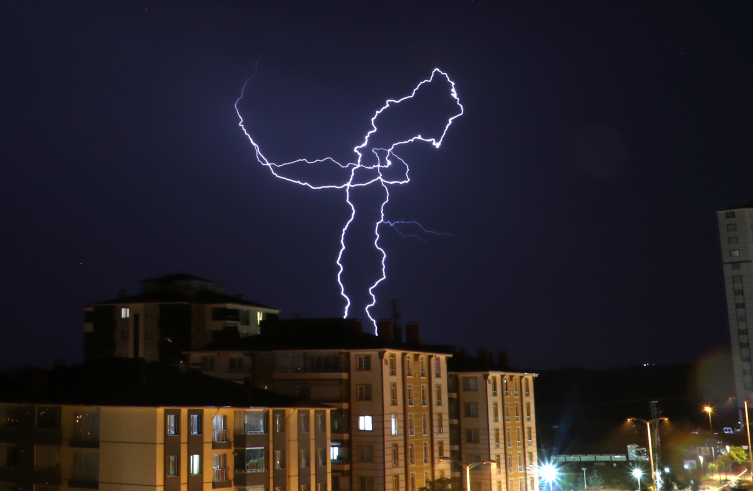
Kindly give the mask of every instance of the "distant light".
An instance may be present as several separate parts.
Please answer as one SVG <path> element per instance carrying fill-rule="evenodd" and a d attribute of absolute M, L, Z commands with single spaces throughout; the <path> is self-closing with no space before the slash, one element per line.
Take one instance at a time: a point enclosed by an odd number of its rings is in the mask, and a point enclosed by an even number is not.
<path fill-rule="evenodd" d="M 556 480 L 557 476 L 557 469 L 552 463 L 548 463 L 541 466 L 540 470 L 540 474 L 541 478 L 550 483 Z"/>
<path fill-rule="evenodd" d="M 636 468 L 632 470 L 632 475 L 637 478 L 640 478 L 643 474 L 642 470 Z"/>
<path fill-rule="evenodd" d="M 670 473 L 670 469 L 669 467 L 665 467 L 664 470 L 665 473 Z"/>

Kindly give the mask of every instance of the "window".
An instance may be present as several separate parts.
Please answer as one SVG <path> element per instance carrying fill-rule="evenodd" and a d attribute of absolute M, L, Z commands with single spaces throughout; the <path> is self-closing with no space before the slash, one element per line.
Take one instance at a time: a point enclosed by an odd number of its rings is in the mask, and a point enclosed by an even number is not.
<path fill-rule="evenodd" d="M 339 460 L 340 452 L 340 448 L 339 443 L 337 444 L 332 444 L 330 447 L 330 460 L 333 461 L 337 461 Z"/>
<path fill-rule="evenodd" d="M 371 370 L 371 355 L 357 355 L 357 370 L 365 371 Z"/>
<path fill-rule="evenodd" d="M 366 477 L 361 477 L 359 478 L 360 484 L 360 490 L 358 491 L 374 491 L 374 478 L 370 476 Z"/>
<path fill-rule="evenodd" d="M 420 377 L 425 378 L 426 376 L 425 360 L 423 356 L 421 356 L 420 359 L 419 363 L 420 373 Z"/>
<path fill-rule="evenodd" d="M 309 491 L 310 489 L 310 488 L 309 484 L 300 484 L 299 489 L 300 487 L 300 491 Z"/>
<path fill-rule="evenodd" d="M 410 473 L 409 480 L 410 478 L 410 487 L 409 491 L 416 491 L 416 480 L 415 473 Z"/>
<path fill-rule="evenodd" d="M 518 384 L 518 379 L 517 377 L 513 377 L 514 392 L 514 396 L 516 397 L 519 395 Z"/>
<path fill-rule="evenodd" d="M 494 422 L 498 422 L 499 421 L 498 410 L 498 403 L 494 402 L 493 405 L 493 420 Z"/>
<path fill-rule="evenodd" d="M 728 219 L 735 218 L 735 211 L 729 211 L 725 212 L 725 218 Z"/>
<path fill-rule="evenodd" d="M 504 408 L 505 415 L 505 419 L 508 423 L 510 420 L 510 414 L 509 403 L 506 402 Z"/>
<path fill-rule="evenodd" d="M 35 459 L 34 464 L 35 468 L 44 469 L 60 469 L 60 447 L 51 445 L 35 445 Z M 6 458 L 0 461 L 0 465 L 5 466 L 7 463 L 7 456 L 3 455 Z M 17 455 L 13 455 L 14 461 Z M 4 455 L 7 452 L 3 452 Z"/>
<path fill-rule="evenodd" d="M 400 478 L 399 474 L 395 474 L 394 476 L 393 474 L 393 490 L 398 491 L 400 490 Z"/>
<path fill-rule="evenodd" d="M 285 465 L 284 450 L 275 450 L 275 468 L 278 469 L 284 469 Z"/>
<path fill-rule="evenodd" d="M 492 394 L 493 396 L 497 396 L 497 378 L 494 376 L 491 377 L 492 385 Z"/>
<path fill-rule="evenodd" d="M 507 462 L 508 472 L 513 472 L 513 464 L 512 455 L 511 453 L 507 453 Z M 510 481 L 510 486 L 512 486 L 512 478 Z M 512 487 L 509 488 L 512 489 Z"/>
<path fill-rule="evenodd" d="M 79 441 L 99 441 L 99 427 L 100 417 L 99 413 L 74 413 L 73 439 Z M 3 422 L 2 416 L 0 416 L 0 426 Z M 0 462 L 2 462 L 1 457 Z"/>
<path fill-rule="evenodd" d="M 740 348 L 749 348 L 749 342 L 739 342 Z"/>
<path fill-rule="evenodd" d="M 499 429 L 494 429 L 494 439 L 495 447 L 497 447 L 497 449 L 500 445 L 499 433 Z"/>
<path fill-rule="evenodd" d="M 121 318 L 125 319 L 130 317 L 130 309 L 126 307 L 122 308 L 121 309 Z"/>
<path fill-rule="evenodd" d="M 368 415 L 363 415 L 365 416 L 359 416 L 359 430 L 364 431 L 372 431 L 373 429 L 373 420 L 372 416 Z"/>
<path fill-rule="evenodd" d="M 504 394 L 505 396 L 509 396 L 508 382 L 506 377 L 503 377 L 503 382 Z"/>
<path fill-rule="evenodd" d="M 520 427 L 516 427 L 516 438 L 517 446 L 521 446 L 521 429 Z"/>
<path fill-rule="evenodd" d="M 414 423 L 414 419 L 413 413 L 408 413 L 408 429 L 409 435 L 413 435 L 415 434 Z"/>
<path fill-rule="evenodd" d="M 478 417 L 478 404 L 476 403 L 466 403 L 464 404 L 465 412 L 465 416 L 468 417 Z"/>
<path fill-rule="evenodd" d="M 214 371 L 215 369 L 215 361 L 214 357 L 201 357 L 202 372 L 203 371 Z"/>
<path fill-rule="evenodd" d="M 410 355 L 408 354 L 407 354 L 405 359 L 406 373 L 407 376 L 412 376 L 411 361 Z"/>
<path fill-rule="evenodd" d="M 444 443 L 445 442 L 441 441 L 439 442 L 438 443 L 438 456 L 443 457 L 444 457 Z"/>
<path fill-rule="evenodd" d="M 469 429 L 467 430 L 466 431 L 466 437 L 467 443 L 479 443 L 479 430 L 477 429 Z"/>
<path fill-rule="evenodd" d="M 529 379 L 526 378 L 525 381 L 525 396 L 527 397 L 530 395 L 529 390 Z"/>
<path fill-rule="evenodd" d="M 201 454 L 192 454 L 189 459 L 189 473 L 192 475 L 198 475 L 202 474 L 201 461 Z"/>
<path fill-rule="evenodd" d="M 300 457 L 300 467 L 303 468 L 309 468 L 310 464 L 309 449 L 303 449 L 299 451 Z"/>
<path fill-rule="evenodd" d="M 326 449 L 324 448 L 321 448 L 317 449 L 317 466 L 326 466 Z"/>
<path fill-rule="evenodd" d="M 744 329 L 738 329 L 738 334 L 741 335 L 748 335 L 748 329 L 746 328 Z"/>
<path fill-rule="evenodd" d="M 435 387 L 436 401 L 436 405 L 438 406 L 442 406 L 442 396 L 441 385 L 436 385 Z"/>
<path fill-rule="evenodd" d="M 394 353 L 389 354 L 389 363 L 390 375 L 392 376 L 396 375 L 396 357 Z"/>
<path fill-rule="evenodd" d="M 424 435 L 428 435 L 429 433 L 428 413 L 422 413 L 422 434 Z"/>
<path fill-rule="evenodd" d="M 409 443 L 408 447 L 409 455 L 408 454 L 409 460 L 409 464 L 414 465 L 415 463 L 415 450 L 414 443 Z"/>
<path fill-rule="evenodd" d="M 398 466 L 399 464 L 399 447 L 396 443 L 392 445 L 392 460 L 393 466 Z"/>
<path fill-rule="evenodd" d="M 740 296 L 744 295 L 744 290 L 742 289 L 735 289 L 734 291 L 734 295 L 736 296 Z"/>
<path fill-rule="evenodd" d="M 737 244 L 738 242 L 738 237 L 734 236 L 736 237 L 729 237 L 728 240 L 728 244 Z"/>
<path fill-rule="evenodd" d="M 43 429 L 61 429 L 61 408 L 53 406 L 38 406 L 36 412 L 36 427 Z"/>
<path fill-rule="evenodd" d="M 743 312 L 743 314 L 738 313 L 737 317 L 737 321 L 740 322 L 746 322 L 746 316 Z"/>
<path fill-rule="evenodd" d="M 407 398 L 407 404 L 412 407 L 413 403 L 412 390 L 412 386 L 411 384 L 407 384 L 406 388 Z"/>
<path fill-rule="evenodd" d="M 530 402 L 526 402 L 526 421 L 531 421 L 531 409 Z"/>
<path fill-rule="evenodd" d="M 391 435 L 393 436 L 397 436 L 398 434 L 398 423 L 397 414 L 393 413 L 392 415 L 391 413 Z"/>
<path fill-rule="evenodd" d="M 427 390 L 427 386 L 423 385 L 421 387 L 421 405 L 423 406 L 427 406 L 428 404 Z"/>
<path fill-rule="evenodd" d="M 257 318 L 257 325 L 258 327 L 263 319 L 263 313 L 261 312 L 257 312 L 256 316 Z"/>
<path fill-rule="evenodd" d="M 179 471 L 178 462 L 178 455 L 170 455 L 167 457 L 168 463 L 166 471 L 167 476 L 178 476 L 178 469 Z"/>
<path fill-rule="evenodd" d="M 440 362 L 439 358 L 436 358 L 434 362 L 435 366 L 435 377 L 439 378 L 440 376 L 441 378 L 441 371 Z"/>
<path fill-rule="evenodd" d="M 359 446 L 359 460 L 362 462 L 373 462 L 373 446 L 369 445 Z"/>
<path fill-rule="evenodd" d="M 730 250 L 729 253 L 731 257 L 739 257 L 740 255 L 740 254 L 739 250 Z"/>
<path fill-rule="evenodd" d="M 227 442 L 227 417 L 224 415 L 217 415 L 213 417 L 213 442 Z"/>
<path fill-rule="evenodd" d="M 212 321 L 231 321 L 240 322 L 240 310 L 235 308 L 220 307 L 218 308 L 212 308 Z"/>
<path fill-rule="evenodd" d="M 266 471 L 265 449 L 261 447 L 255 447 L 257 448 L 240 449 L 235 451 L 235 468 L 236 472 L 245 472 L 247 473 L 262 472 Z"/>
<path fill-rule="evenodd" d="M 235 433 L 244 433 L 248 435 L 265 434 L 265 418 L 264 411 L 256 410 L 249 410 L 247 411 L 235 411 Z"/>
<path fill-rule="evenodd" d="M 732 263 L 731 265 L 731 269 L 734 270 L 740 270 L 741 268 L 741 264 L 739 263 Z"/>
<path fill-rule="evenodd" d="M 202 416 L 199 414 L 192 414 L 189 416 L 190 426 L 190 435 L 202 435 Z"/>
<path fill-rule="evenodd" d="M 316 416 L 317 426 L 317 430 L 318 432 L 322 432 L 326 431 L 326 416 L 323 414 L 319 414 L 317 415 Z"/>
<path fill-rule="evenodd" d="M 179 415 L 173 414 L 167 414 L 166 417 L 166 429 L 167 435 L 172 436 L 179 435 L 179 421 L 178 419 Z"/>
<path fill-rule="evenodd" d="M 508 427 L 506 430 L 506 438 L 507 446 L 510 447 L 512 446 L 511 435 L 510 429 Z"/>
<path fill-rule="evenodd" d="M 302 433 L 308 433 L 309 431 L 309 414 L 305 413 L 299 415 L 299 431 Z"/>
<path fill-rule="evenodd" d="M 437 432 L 440 434 L 444 433 L 443 432 L 443 414 L 441 413 L 437 413 Z M 442 455 L 441 452 L 440 455 Z"/>
<path fill-rule="evenodd" d="M 275 421 L 275 432 L 281 433 L 285 431 L 284 416 L 281 414 L 276 414 L 274 415 Z"/>
<path fill-rule="evenodd" d="M 727 224 L 727 228 L 726 226 L 728 232 L 732 232 L 737 231 L 736 224 Z"/>
<path fill-rule="evenodd" d="M 533 454 L 532 452 L 528 452 L 528 460 L 529 468 L 532 468 L 533 466 Z"/>
<path fill-rule="evenodd" d="M 745 303 L 743 302 L 736 302 L 735 304 L 737 309 L 745 309 Z"/>
<path fill-rule="evenodd" d="M 502 465 L 502 458 L 501 454 L 497 454 L 494 459 L 496 464 L 496 471 L 497 473 L 501 473 Z"/>
<path fill-rule="evenodd" d="M 481 458 L 480 455 L 468 455 L 468 463 L 474 463 L 481 462 Z"/>
<path fill-rule="evenodd" d="M 423 442 L 422 447 L 422 451 L 423 463 L 425 464 L 429 463 L 429 457 L 428 442 Z"/>
<path fill-rule="evenodd" d="M 397 405 L 397 387 L 396 383 L 391 383 L 390 386 L 390 391 L 391 405 Z"/>
<path fill-rule="evenodd" d="M 515 404 L 515 422 L 520 421 L 520 411 L 519 404 L 517 401 Z"/>
<path fill-rule="evenodd" d="M 368 400 L 368 401 L 372 400 L 372 387 L 369 383 L 369 385 L 357 385 L 357 399 L 360 400 Z"/>
<path fill-rule="evenodd" d="M 227 454 L 223 453 L 218 453 L 213 455 L 213 468 L 214 472 L 213 481 L 224 481 L 231 480 L 227 473 Z"/>
<path fill-rule="evenodd" d="M 241 357 L 237 358 L 230 358 L 229 361 L 229 369 L 233 371 L 238 371 L 243 370 L 243 359 L 244 358 Z"/>
<path fill-rule="evenodd" d="M 517 452 L 517 470 L 520 471 L 518 472 L 523 471 L 523 463 L 522 452 Z M 522 484 L 522 478 L 521 480 L 521 486 Z"/>
<path fill-rule="evenodd" d="M 469 391 L 476 391 L 477 389 L 477 381 L 476 377 L 464 377 L 463 382 L 464 380 L 464 390 Z"/>

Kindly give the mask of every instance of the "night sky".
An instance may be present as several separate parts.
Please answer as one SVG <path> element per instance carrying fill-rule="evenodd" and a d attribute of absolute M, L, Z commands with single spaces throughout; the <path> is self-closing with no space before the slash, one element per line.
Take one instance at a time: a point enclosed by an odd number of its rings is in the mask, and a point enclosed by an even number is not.
<path fill-rule="evenodd" d="M 388 317 L 390 297 L 399 296 L 405 321 L 420 321 L 424 341 L 509 351 L 512 365 L 533 369 L 687 363 L 701 360 L 729 340 L 715 209 L 752 203 L 753 11 L 750 2 L 517 2 L 471 1 L 404 5 L 384 2 L 217 2 L 4 1 L 0 8 L 0 88 L 3 164 L 0 192 L 1 268 L 0 367 L 83 360 L 83 305 L 140 291 L 139 280 L 181 272 L 223 282 L 227 293 L 281 309 L 283 317 L 341 317 L 344 305 L 336 280 L 340 232 L 349 214 L 343 191 L 315 191 L 277 179 L 254 158 L 253 148 L 239 126 L 234 105 L 246 80 L 255 72 L 239 108 L 265 155 L 276 161 L 330 156 L 348 161 L 370 127 L 369 120 L 386 99 L 404 97 L 436 67 L 451 76 L 466 112 L 452 126 L 440 148 L 414 143 L 399 154 L 410 163 L 410 184 L 390 188 L 389 219 L 420 221 L 426 228 L 451 234 L 407 239 L 383 227 L 381 243 L 388 252 L 387 279 L 378 288 L 374 317 Z"/>

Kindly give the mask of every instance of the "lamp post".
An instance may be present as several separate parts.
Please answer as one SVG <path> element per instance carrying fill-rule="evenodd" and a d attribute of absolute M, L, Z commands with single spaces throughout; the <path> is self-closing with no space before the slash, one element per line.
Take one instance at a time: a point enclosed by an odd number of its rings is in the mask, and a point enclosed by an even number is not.
<path fill-rule="evenodd" d="M 466 474 L 467 491 L 471 491 L 470 470 L 475 466 L 479 466 L 483 464 L 493 464 L 498 463 L 490 460 L 474 462 L 467 464 L 457 460 L 451 459 L 447 457 L 440 456 L 438 461 L 447 462 L 452 462 L 457 464 L 465 468 Z"/>
<path fill-rule="evenodd" d="M 655 491 L 656 491 L 656 478 L 654 466 L 654 462 L 652 446 L 652 440 L 650 427 L 651 423 L 656 422 L 669 420 L 665 417 L 660 418 L 656 418 L 648 421 L 638 418 L 628 418 L 628 421 L 638 421 L 646 424 L 647 430 L 649 452 L 651 471 L 652 483 Z"/>
<path fill-rule="evenodd" d="M 640 469 L 636 468 L 632 470 L 632 475 L 637 479 L 638 483 L 638 491 L 640 491 L 641 487 L 640 483 L 643 472 Z"/>
<path fill-rule="evenodd" d="M 586 467 L 582 467 L 582 469 L 584 477 L 584 489 L 588 489 L 587 486 L 586 472 L 587 468 Z"/>
<path fill-rule="evenodd" d="M 711 416 L 713 412 L 713 407 L 707 405 L 703 407 L 703 409 L 708 415 L 709 421 L 710 431 L 713 435 L 712 420 Z"/>

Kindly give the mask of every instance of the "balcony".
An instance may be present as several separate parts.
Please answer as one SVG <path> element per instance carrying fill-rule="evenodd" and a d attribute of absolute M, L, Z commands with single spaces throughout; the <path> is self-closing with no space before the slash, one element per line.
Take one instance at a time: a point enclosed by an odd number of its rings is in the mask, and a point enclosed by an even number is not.
<path fill-rule="evenodd" d="M 228 441 L 227 434 L 227 430 L 213 430 L 213 434 L 212 449 L 230 449 L 232 445 L 230 441 Z"/>
<path fill-rule="evenodd" d="M 244 469 L 235 469 L 234 485 L 241 487 L 248 487 L 265 484 L 269 477 L 263 474 L 267 472 L 266 468 L 248 468 Z"/>
<path fill-rule="evenodd" d="M 232 487 L 232 482 L 230 479 L 230 470 L 226 468 L 224 469 L 213 469 L 213 478 L 212 485 L 213 489 L 219 488 Z"/>
<path fill-rule="evenodd" d="M 59 467 L 54 467 L 46 466 L 42 467 L 34 466 L 34 481 L 41 484 L 59 486 L 62 480 L 61 475 L 61 471 Z"/>
<path fill-rule="evenodd" d="M 296 354 L 278 354 L 265 356 L 261 357 L 261 363 L 262 371 L 277 373 L 347 373 L 349 370 L 349 362 L 348 357 L 344 355 L 322 356 L 311 356 Z"/>
<path fill-rule="evenodd" d="M 90 489 L 99 489 L 99 468 L 85 468 L 75 467 L 71 469 L 71 477 L 68 481 L 68 487 Z"/>
<path fill-rule="evenodd" d="M 69 441 L 69 447 L 86 448 L 99 448 L 99 428 L 91 428 L 87 429 L 83 428 L 74 428 L 72 437 Z"/>

